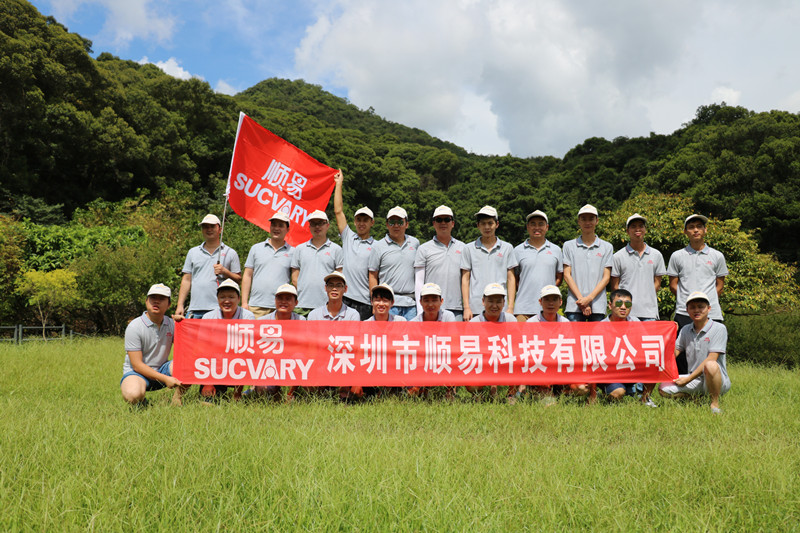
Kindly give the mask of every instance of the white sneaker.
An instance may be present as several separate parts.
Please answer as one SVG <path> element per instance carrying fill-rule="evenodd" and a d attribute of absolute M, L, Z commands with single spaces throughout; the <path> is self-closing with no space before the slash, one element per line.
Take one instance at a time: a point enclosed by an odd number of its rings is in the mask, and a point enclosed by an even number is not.
<path fill-rule="evenodd" d="M 656 408 L 659 406 L 651 399 L 653 398 L 648 398 L 646 401 L 642 402 L 643 405 L 651 408 Z"/>

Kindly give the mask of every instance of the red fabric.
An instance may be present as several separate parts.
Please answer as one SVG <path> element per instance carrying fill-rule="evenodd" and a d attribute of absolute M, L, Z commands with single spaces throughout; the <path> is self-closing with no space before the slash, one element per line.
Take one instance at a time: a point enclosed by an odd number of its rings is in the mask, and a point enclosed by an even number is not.
<path fill-rule="evenodd" d="M 605 323 L 475 323 L 282 321 L 244 320 L 184 320 L 176 324 L 173 373 L 184 384 L 224 383 L 232 385 L 379 386 L 489 385 L 660 382 L 672 381 L 678 377 L 674 354 L 675 322 Z"/>
<path fill-rule="evenodd" d="M 268 231 L 270 226 L 269 219 L 275 212 L 282 211 L 290 217 L 290 229 L 286 239 L 291 245 L 295 246 L 311 238 L 307 218 L 314 210 L 326 210 L 334 185 L 333 175 L 338 171 L 320 163 L 296 147 L 261 126 L 245 115 L 241 113 L 226 193 L 229 202 L 234 211 L 247 220 Z"/>

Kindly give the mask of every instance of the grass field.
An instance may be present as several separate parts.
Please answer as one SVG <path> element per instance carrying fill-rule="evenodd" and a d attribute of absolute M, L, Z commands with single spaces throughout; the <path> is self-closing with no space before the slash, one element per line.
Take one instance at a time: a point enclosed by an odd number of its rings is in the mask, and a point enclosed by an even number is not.
<path fill-rule="evenodd" d="M 277 405 L 260 403 L 199 405 L 195 386 L 181 409 L 168 406 L 169 391 L 150 394 L 150 407 L 136 412 L 123 404 L 118 387 L 124 355 L 121 338 L 0 347 L 0 530 L 199 531 L 228 530 L 489 531 L 590 529 L 606 531 L 800 531 L 800 372 L 731 363 L 732 391 L 722 399 L 723 416 L 711 416 L 707 403 L 659 402 L 660 409 L 647 409 L 632 401 L 619 405 L 586 405 L 571 400 L 546 408 L 542 403 L 432 403 L 395 399 L 351 407 L 328 401 L 308 401 Z"/>

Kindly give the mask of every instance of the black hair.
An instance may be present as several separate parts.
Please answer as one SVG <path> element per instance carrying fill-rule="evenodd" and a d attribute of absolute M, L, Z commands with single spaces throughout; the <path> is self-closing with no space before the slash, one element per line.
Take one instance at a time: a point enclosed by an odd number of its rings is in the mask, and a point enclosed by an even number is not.
<path fill-rule="evenodd" d="M 632 295 L 628 290 L 624 289 L 616 289 L 610 293 L 610 301 L 613 302 L 618 296 L 627 297 L 631 299 L 632 301 Z"/>

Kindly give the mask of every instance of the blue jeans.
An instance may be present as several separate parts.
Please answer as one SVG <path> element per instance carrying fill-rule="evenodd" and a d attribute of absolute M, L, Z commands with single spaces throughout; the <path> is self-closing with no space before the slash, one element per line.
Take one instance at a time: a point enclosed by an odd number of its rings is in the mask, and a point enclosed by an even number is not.
<path fill-rule="evenodd" d="M 605 315 L 601 313 L 593 313 L 589 315 L 585 315 L 581 312 L 565 312 L 565 315 L 568 320 L 572 322 L 597 322 L 602 321 L 605 317 Z"/>
<path fill-rule="evenodd" d="M 417 316 L 417 310 L 416 306 L 407 306 L 409 307 L 401 306 L 393 306 L 390 310 L 390 314 L 402 317 L 409 321 Z"/>

